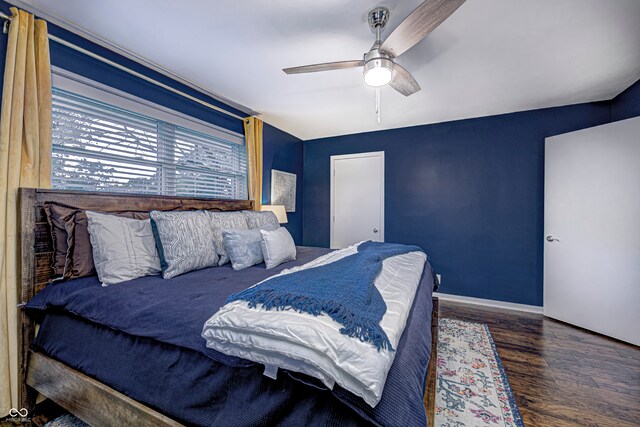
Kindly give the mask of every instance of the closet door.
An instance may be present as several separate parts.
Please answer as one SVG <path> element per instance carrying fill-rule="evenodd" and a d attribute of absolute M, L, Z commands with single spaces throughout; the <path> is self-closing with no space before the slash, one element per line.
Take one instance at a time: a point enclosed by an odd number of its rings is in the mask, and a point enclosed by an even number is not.
<path fill-rule="evenodd" d="M 546 138 L 545 169 L 544 313 L 547 316 L 625 341 L 640 345 L 640 118 L 635 118 L 553 137 Z"/>
<path fill-rule="evenodd" d="M 343 248 L 365 240 L 384 241 L 384 152 L 372 152 L 347 155 L 331 156 L 331 215 L 330 240 L 331 248 Z"/>

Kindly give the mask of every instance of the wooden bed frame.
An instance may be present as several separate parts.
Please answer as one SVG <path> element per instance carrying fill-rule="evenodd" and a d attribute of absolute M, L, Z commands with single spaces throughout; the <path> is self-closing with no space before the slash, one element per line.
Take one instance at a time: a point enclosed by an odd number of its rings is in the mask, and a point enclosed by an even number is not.
<path fill-rule="evenodd" d="M 30 348 L 36 332 L 36 321 L 24 310 L 20 310 L 19 335 L 20 397 L 21 407 L 27 408 L 32 414 L 38 392 L 42 394 L 84 421 L 94 426 L 110 425 L 163 426 L 179 426 L 178 422 L 73 369 L 68 366 Z M 113 193 L 94 193 L 43 189 L 21 188 L 19 192 L 20 220 L 20 282 L 18 299 L 21 306 L 33 298 L 35 294 L 47 286 L 53 275 L 51 265 L 53 248 L 50 231 L 43 208 L 45 202 L 55 202 L 82 209 L 106 212 L 130 210 L 181 210 L 202 209 L 224 211 L 249 210 L 253 209 L 253 202 L 246 200 L 219 200 L 162 196 L 153 196 Z M 434 307 L 431 325 L 433 339 L 424 400 L 427 411 L 429 425 L 433 427 L 436 383 L 436 353 L 438 314 L 438 300 L 434 297 Z"/>

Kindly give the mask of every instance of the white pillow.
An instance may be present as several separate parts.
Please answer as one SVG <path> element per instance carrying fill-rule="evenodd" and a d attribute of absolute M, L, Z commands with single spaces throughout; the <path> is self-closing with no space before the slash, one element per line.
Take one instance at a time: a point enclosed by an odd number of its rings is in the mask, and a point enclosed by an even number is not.
<path fill-rule="evenodd" d="M 296 248 L 293 239 L 285 227 L 281 227 L 273 231 L 260 230 L 263 239 L 261 244 L 263 255 L 267 269 L 273 268 L 285 262 L 297 259 L 296 258 Z"/>
<path fill-rule="evenodd" d="M 88 230 L 92 247 L 94 263 L 98 277 L 103 286 L 111 285 L 144 276 L 157 274 L 161 272 L 160 261 L 157 251 L 151 225 L 149 220 L 140 220 L 86 211 L 88 222 Z"/>

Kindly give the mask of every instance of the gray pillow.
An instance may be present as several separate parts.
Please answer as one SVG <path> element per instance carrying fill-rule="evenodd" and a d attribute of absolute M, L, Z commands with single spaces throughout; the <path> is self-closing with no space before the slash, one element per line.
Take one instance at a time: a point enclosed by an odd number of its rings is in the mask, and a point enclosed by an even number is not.
<path fill-rule="evenodd" d="M 237 211 L 229 212 L 221 212 L 207 211 L 210 218 L 213 229 L 213 236 L 219 260 L 218 265 L 221 266 L 229 262 L 229 258 L 223 242 L 223 230 L 233 229 L 236 230 L 245 230 L 249 229 L 245 217 L 242 213 Z"/>
<path fill-rule="evenodd" d="M 156 248 L 151 225 L 149 220 L 140 220 L 86 211 L 88 231 L 92 248 L 93 260 L 98 277 L 103 286 L 107 286 L 145 276 L 158 274 L 161 272 L 160 261 Z"/>
<path fill-rule="evenodd" d="M 271 269 L 285 262 L 297 259 L 296 258 L 296 248 L 292 237 L 286 228 L 281 227 L 273 231 L 260 230 L 262 237 L 261 247 L 262 249 L 264 260 L 267 269 Z"/>
<path fill-rule="evenodd" d="M 276 229 L 280 227 L 280 225 L 276 216 L 273 212 L 269 211 L 263 211 L 259 212 L 255 211 L 242 211 L 242 213 L 245 217 L 249 229 L 255 229 L 259 228 L 268 224 L 272 226 Z"/>
<path fill-rule="evenodd" d="M 218 260 L 210 218 L 205 211 L 172 212 L 156 211 L 151 211 L 150 214 L 152 226 L 161 263 L 163 278 L 168 279 L 190 271 L 196 270 L 217 265 Z"/>
<path fill-rule="evenodd" d="M 266 225 L 260 229 L 242 230 L 223 230 L 223 242 L 227 253 L 229 257 L 234 270 L 241 270 L 252 266 L 264 262 L 261 244 L 262 240 L 261 230 L 272 231 L 276 229 L 271 225 Z"/>

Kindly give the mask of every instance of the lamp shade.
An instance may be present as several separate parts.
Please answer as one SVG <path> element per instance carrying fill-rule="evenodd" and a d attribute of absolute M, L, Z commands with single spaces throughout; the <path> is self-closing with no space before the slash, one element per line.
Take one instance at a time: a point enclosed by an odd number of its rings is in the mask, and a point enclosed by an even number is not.
<path fill-rule="evenodd" d="M 283 224 L 288 222 L 286 211 L 284 205 L 262 205 L 261 210 L 264 211 L 269 211 L 273 212 L 276 216 L 280 224 Z"/>

